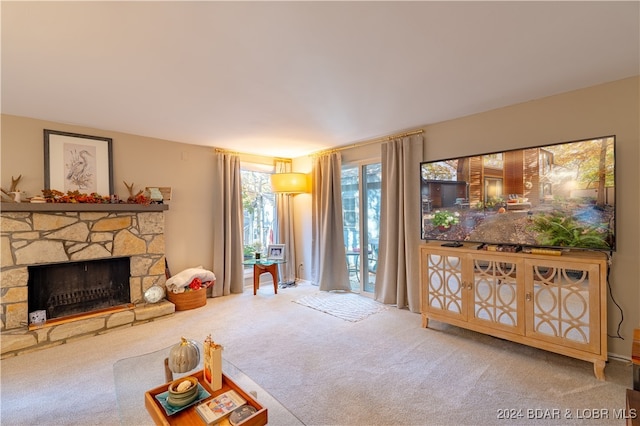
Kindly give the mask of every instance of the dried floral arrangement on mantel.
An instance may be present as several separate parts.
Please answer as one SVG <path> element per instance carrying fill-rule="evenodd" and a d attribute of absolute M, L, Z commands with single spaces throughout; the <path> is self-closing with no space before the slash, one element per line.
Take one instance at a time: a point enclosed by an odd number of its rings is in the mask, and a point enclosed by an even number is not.
<path fill-rule="evenodd" d="M 16 178 L 12 177 L 12 183 L 9 190 L 0 187 L 2 195 L 2 202 L 17 203 L 25 202 L 29 203 L 62 203 L 85 204 L 133 204 L 148 205 L 154 203 L 162 203 L 164 196 L 159 199 L 154 199 L 148 190 L 140 190 L 136 193 L 134 190 L 134 183 L 128 184 L 125 180 L 123 182 L 129 193 L 129 195 L 126 201 L 120 200 L 117 195 L 101 195 L 95 192 L 87 194 L 76 190 L 64 192 L 54 189 L 42 189 L 42 196 L 34 196 L 26 199 L 19 196 L 22 194 L 17 188 L 18 182 L 22 179 L 22 174 Z"/>
<path fill-rule="evenodd" d="M 88 194 L 77 191 L 68 191 L 66 194 L 60 191 L 50 189 L 42 190 L 45 202 L 50 203 L 74 203 L 113 204 L 122 202 L 115 195 L 105 196 L 95 193 Z M 151 203 L 151 199 L 142 192 L 140 192 L 134 196 L 127 199 L 126 203 L 147 205 Z"/>

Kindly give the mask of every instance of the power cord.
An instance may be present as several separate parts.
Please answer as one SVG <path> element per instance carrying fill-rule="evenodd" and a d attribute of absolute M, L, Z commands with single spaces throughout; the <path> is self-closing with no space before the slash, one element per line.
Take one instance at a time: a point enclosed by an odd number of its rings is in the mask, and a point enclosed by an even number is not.
<path fill-rule="evenodd" d="M 610 272 L 610 267 L 612 264 L 612 259 L 613 253 L 609 252 L 607 256 L 607 263 L 609 267 L 607 269 L 606 279 L 607 285 L 611 299 L 616 306 L 620 312 L 621 318 L 617 326 L 616 335 L 611 335 L 607 332 L 607 337 L 625 340 L 620 333 L 621 326 L 624 320 L 624 315 L 623 311 L 621 307 L 615 299 L 613 295 L 612 288 L 609 278 Z"/>

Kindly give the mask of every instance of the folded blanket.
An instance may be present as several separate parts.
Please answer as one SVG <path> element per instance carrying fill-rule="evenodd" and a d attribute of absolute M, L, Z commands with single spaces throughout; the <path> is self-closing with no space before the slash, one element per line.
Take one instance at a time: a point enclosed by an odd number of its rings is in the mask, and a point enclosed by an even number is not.
<path fill-rule="evenodd" d="M 188 268 L 173 276 L 166 281 L 167 290 L 176 293 L 182 293 L 195 278 L 199 278 L 203 283 L 216 280 L 214 273 L 208 270 L 200 268 Z"/>

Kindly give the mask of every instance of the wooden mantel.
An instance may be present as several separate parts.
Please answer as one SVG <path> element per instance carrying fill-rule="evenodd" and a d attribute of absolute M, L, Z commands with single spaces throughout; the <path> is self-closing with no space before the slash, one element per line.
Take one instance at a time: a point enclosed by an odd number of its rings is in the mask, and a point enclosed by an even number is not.
<path fill-rule="evenodd" d="M 59 203 L 20 203 L 2 202 L 0 205 L 0 211 L 5 212 L 121 212 L 125 211 L 136 212 L 156 212 L 168 210 L 169 206 L 165 204 L 149 204 L 149 205 L 129 203 Z"/>

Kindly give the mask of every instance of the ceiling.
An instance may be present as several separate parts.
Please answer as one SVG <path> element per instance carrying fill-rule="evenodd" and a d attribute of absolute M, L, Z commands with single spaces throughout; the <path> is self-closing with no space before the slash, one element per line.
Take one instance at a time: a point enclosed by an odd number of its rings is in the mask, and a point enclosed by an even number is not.
<path fill-rule="evenodd" d="M 640 74 L 640 2 L 626 2 L 102 2 L 2 2 L 1 103 L 2 113 L 270 156 L 293 158 L 328 148 L 370 140 L 434 123 Z"/>

